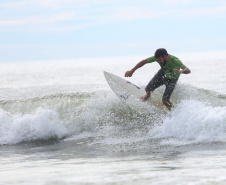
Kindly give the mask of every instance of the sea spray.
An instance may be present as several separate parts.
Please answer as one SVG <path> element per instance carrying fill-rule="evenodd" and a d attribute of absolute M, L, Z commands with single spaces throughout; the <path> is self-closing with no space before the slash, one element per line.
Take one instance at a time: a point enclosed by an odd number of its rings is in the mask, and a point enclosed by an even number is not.
<path fill-rule="evenodd" d="M 38 108 L 33 114 L 17 115 L 13 115 L 6 112 L 2 110 L 0 112 L 0 144 L 13 144 L 26 141 L 42 140 L 46 140 L 52 138 L 57 138 L 59 139 L 65 136 L 67 132 L 66 128 L 63 126 L 58 118 L 57 113 L 51 110 L 41 109 L 43 108 Z"/>
<path fill-rule="evenodd" d="M 159 138 L 164 139 L 161 144 L 174 145 L 179 145 L 199 143 L 218 142 L 226 142 L 226 107 L 213 107 L 202 102 L 191 100 L 186 100 L 178 104 L 176 108 L 173 110 L 171 115 L 164 120 L 163 124 L 157 126 L 149 132 L 151 138 Z"/>

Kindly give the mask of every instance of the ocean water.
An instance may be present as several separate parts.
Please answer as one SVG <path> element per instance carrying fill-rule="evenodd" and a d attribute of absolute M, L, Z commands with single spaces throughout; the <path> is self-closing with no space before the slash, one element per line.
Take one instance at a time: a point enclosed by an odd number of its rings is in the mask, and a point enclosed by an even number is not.
<path fill-rule="evenodd" d="M 192 72 L 188 75 L 181 75 L 177 86 L 171 98 L 176 106 L 171 112 L 166 112 L 145 104 L 141 107 L 131 106 L 120 100 L 111 90 L 104 78 L 103 71 L 107 71 L 122 77 L 126 71 L 130 69 L 138 62 L 148 56 L 99 58 L 47 61 L 0 63 L 0 185 L 23 185 L 35 184 L 40 185 L 59 185 L 110 184 L 114 185 L 153 184 L 163 185 L 168 184 L 217 185 L 226 184 L 226 75 L 225 71 L 226 65 L 226 56 L 224 52 L 220 53 L 181 53 L 177 55 Z M 143 88 L 160 67 L 156 64 L 148 64 L 134 73 L 128 80 Z M 160 87 L 151 95 L 160 101 L 165 87 Z"/>

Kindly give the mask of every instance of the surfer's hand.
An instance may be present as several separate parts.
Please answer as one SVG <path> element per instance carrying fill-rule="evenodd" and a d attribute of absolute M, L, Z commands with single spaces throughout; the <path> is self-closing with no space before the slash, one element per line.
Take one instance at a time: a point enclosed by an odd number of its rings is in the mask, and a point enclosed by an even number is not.
<path fill-rule="evenodd" d="M 173 69 L 173 71 L 179 74 L 181 74 L 181 70 L 177 69 Z"/>
<path fill-rule="evenodd" d="M 125 73 L 125 77 L 131 77 L 133 75 L 133 71 L 128 71 Z"/>

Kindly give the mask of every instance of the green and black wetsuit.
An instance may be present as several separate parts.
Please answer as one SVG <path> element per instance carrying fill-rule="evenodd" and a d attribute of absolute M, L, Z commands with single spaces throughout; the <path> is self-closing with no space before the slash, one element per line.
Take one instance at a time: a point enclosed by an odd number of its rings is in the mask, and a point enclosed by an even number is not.
<path fill-rule="evenodd" d="M 148 63 L 157 62 L 158 62 L 161 68 L 151 80 L 146 87 L 146 89 L 150 91 L 154 91 L 154 90 L 162 85 L 166 85 L 166 87 L 165 91 L 163 95 L 163 99 L 165 100 L 169 100 L 172 93 L 174 89 L 180 75 L 172 70 L 175 69 L 179 69 L 183 67 L 185 65 L 176 57 L 171 55 L 167 55 L 169 56 L 169 60 L 164 66 L 159 63 L 154 56 L 149 58 L 148 59 Z"/>

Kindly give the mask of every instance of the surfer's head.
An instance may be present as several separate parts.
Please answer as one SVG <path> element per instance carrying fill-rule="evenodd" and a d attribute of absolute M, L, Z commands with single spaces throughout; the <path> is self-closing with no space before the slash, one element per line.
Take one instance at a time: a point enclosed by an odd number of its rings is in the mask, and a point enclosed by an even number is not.
<path fill-rule="evenodd" d="M 162 65 L 164 66 L 169 59 L 168 55 L 167 50 L 163 48 L 160 48 L 156 50 L 155 55 L 156 60 Z"/>
<path fill-rule="evenodd" d="M 155 58 L 161 58 L 159 57 L 164 58 L 165 55 L 168 56 L 168 54 L 167 50 L 163 48 L 160 48 L 156 50 L 155 54 Z"/>

